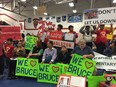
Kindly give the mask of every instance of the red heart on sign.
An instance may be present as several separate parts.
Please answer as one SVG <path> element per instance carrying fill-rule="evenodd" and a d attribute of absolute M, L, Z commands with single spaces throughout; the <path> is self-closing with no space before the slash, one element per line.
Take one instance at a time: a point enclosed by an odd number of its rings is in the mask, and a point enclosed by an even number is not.
<path fill-rule="evenodd" d="M 32 60 L 31 59 L 30 64 L 33 68 L 36 64 L 36 61 Z"/>
<path fill-rule="evenodd" d="M 52 66 L 52 70 L 56 73 L 59 71 L 59 67 L 57 66 Z"/>
<path fill-rule="evenodd" d="M 86 61 L 85 64 L 86 68 L 88 69 L 92 67 L 93 67 L 94 64 L 91 62 Z"/>

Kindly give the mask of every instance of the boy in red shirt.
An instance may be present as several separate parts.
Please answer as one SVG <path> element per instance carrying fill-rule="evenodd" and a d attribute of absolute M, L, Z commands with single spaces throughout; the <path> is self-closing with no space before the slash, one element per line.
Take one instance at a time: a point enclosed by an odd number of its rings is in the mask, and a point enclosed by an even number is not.
<path fill-rule="evenodd" d="M 4 47 L 5 59 L 6 66 L 8 69 L 9 65 L 10 59 L 13 58 L 13 50 L 14 52 L 13 40 L 14 39 L 10 38 L 6 40 L 8 41 L 7 42 L 5 46 Z"/>

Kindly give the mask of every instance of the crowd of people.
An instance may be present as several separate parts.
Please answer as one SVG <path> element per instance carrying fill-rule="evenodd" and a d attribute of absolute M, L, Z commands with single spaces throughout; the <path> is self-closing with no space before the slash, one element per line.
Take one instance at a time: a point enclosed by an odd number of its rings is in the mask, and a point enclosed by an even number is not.
<path fill-rule="evenodd" d="M 14 40 L 10 38 L 5 42 L 3 42 L 0 38 L 0 75 L 3 75 L 3 72 L 6 67 L 9 70 L 8 79 L 15 78 L 15 74 L 16 60 L 14 60 L 18 57 L 23 57 L 28 59 L 29 58 L 37 58 L 39 61 L 39 63 L 47 63 L 51 64 L 54 63 L 58 63 L 69 64 L 71 59 L 71 58 L 75 53 L 80 55 L 84 58 L 92 59 L 95 55 L 93 51 L 95 51 L 101 54 L 107 55 L 108 56 L 115 55 L 116 53 L 116 42 L 114 37 L 112 40 L 107 40 L 106 35 L 108 33 L 113 32 L 113 28 L 112 23 L 110 29 L 111 30 L 106 30 L 105 27 L 105 25 L 101 24 L 98 27 L 97 29 L 96 26 L 83 26 L 80 30 L 79 32 L 84 35 L 83 36 L 81 40 L 80 38 L 77 44 L 76 39 L 76 38 L 80 37 L 77 35 L 79 34 L 74 31 L 74 27 L 71 25 L 68 27 L 69 31 L 68 33 L 74 34 L 74 38 L 75 48 L 71 50 L 72 49 L 67 49 L 67 47 L 63 45 L 62 47 L 54 47 L 53 45 L 53 41 L 49 41 L 49 33 L 48 29 L 45 29 L 44 34 L 41 34 L 41 33 L 37 35 L 38 39 L 35 44 L 32 50 L 26 50 L 24 46 L 25 42 L 25 38 L 27 36 L 31 36 L 29 33 L 25 36 L 22 33 L 22 40 L 18 41 L 12 41 Z M 62 32 L 63 26 L 60 24 L 59 23 L 57 30 L 57 31 Z M 97 34 L 96 40 L 95 37 L 93 40 L 92 34 L 95 33 Z M 111 54 L 108 53 L 112 52 L 111 53 Z"/>

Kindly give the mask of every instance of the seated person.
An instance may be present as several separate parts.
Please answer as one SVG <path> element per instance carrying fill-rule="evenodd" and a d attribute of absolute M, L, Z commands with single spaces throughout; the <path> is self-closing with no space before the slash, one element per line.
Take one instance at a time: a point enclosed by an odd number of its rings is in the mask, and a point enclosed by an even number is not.
<path fill-rule="evenodd" d="M 41 62 L 43 51 L 41 42 L 38 40 L 33 48 L 28 55 L 27 58 L 31 58 L 29 57 L 34 58 L 39 58 L 39 62 Z"/>
<path fill-rule="evenodd" d="M 14 58 L 19 57 L 25 57 L 26 54 L 25 49 L 22 45 L 22 43 L 20 42 L 18 42 L 17 47 L 14 48 L 14 53 L 13 51 Z"/>
<path fill-rule="evenodd" d="M 83 39 L 81 39 L 80 41 L 79 39 L 78 46 L 73 49 L 75 50 L 72 50 L 71 54 L 74 55 L 72 54 L 76 53 L 82 56 L 83 58 L 87 58 L 91 59 L 95 56 L 94 55 L 93 51 L 90 47 L 86 46 L 86 41 Z"/>
<path fill-rule="evenodd" d="M 70 62 L 70 56 L 66 47 L 64 46 L 62 46 L 61 50 L 57 57 L 56 62 L 67 64 Z"/>
<path fill-rule="evenodd" d="M 50 64 L 54 63 L 57 56 L 57 50 L 53 47 L 53 43 L 54 42 L 50 41 L 47 43 L 47 47 L 49 48 L 46 48 L 43 54 L 42 63 L 50 63 Z"/>

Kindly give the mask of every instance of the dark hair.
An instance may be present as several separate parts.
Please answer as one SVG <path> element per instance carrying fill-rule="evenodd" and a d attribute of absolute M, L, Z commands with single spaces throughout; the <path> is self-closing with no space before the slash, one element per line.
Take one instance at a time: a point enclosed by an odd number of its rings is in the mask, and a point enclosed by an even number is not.
<path fill-rule="evenodd" d="M 57 26 L 61 29 L 63 29 L 63 26 L 60 24 Z"/>
<path fill-rule="evenodd" d="M 91 27 L 87 25 L 86 28 L 90 28 Z"/>
<path fill-rule="evenodd" d="M 53 45 L 53 41 L 49 41 L 49 43 Z"/>
<path fill-rule="evenodd" d="M 68 28 L 70 31 L 70 28 L 74 28 L 71 24 Z"/>
<path fill-rule="evenodd" d="M 39 48 L 42 48 L 42 44 L 41 41 L 37 41 L 37 44 Z"/>
<path fill-rule="evenodd" d="M 13 39 L 12 38 L 8 38 L 7 41 L 13 42 Z"/>

